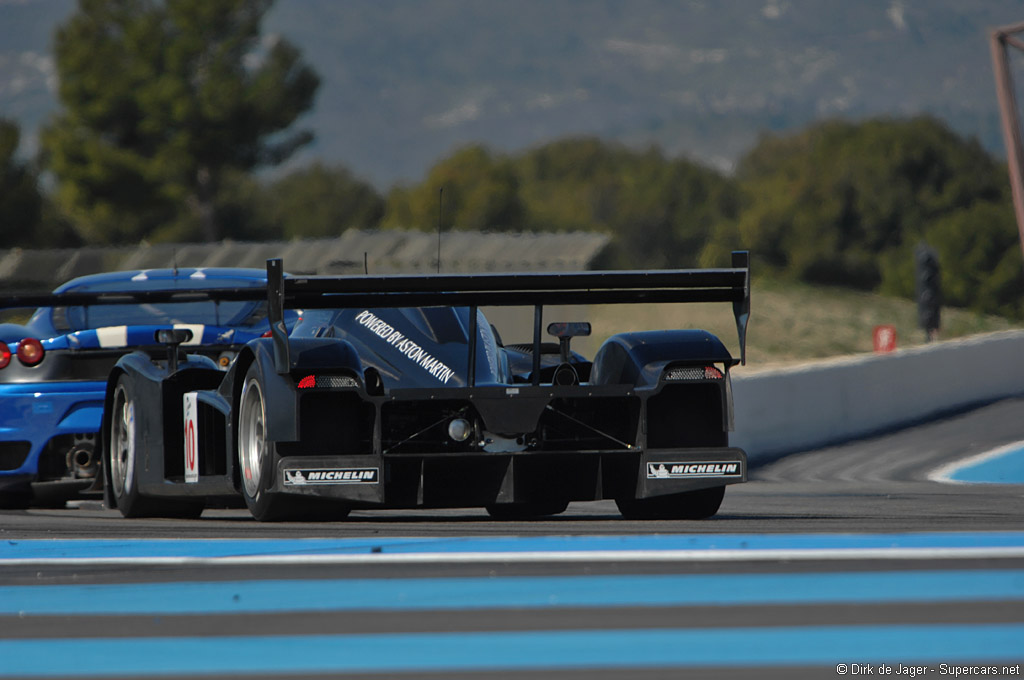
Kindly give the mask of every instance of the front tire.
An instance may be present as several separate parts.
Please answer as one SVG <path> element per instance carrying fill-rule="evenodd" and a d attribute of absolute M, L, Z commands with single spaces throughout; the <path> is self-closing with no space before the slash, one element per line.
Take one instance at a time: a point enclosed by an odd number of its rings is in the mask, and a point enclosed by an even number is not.
<path fill-rule="evenodd" d="M 138 427 L 135 390 L 129 377 L 122 373 L 116 383 L 110 415 L 110 437 L 106 462 L 109 466 L 113 497 L 120 512 L 125 518 L 155 517 L 196 518 L 202 513 L 203 504 L 161 500 L 143 496 L 139 489 L 139 452 L 142 447 L 142 438 Z"/>
<path fill-rule="evenodd" d="M 714 516 L 718 511 L 724 497 L 725 486 L 719 486 L 699 490 L 644 499 L 616 499 L 616 505 L 624 518 L 632 520 L 665 519 L 704 519 Z"/>

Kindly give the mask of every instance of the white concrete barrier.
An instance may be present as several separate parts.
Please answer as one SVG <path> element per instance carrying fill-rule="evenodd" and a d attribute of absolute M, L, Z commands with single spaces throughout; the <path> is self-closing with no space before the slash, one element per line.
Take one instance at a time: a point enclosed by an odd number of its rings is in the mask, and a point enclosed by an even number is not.
<path fill-rule="evenodd" d="M 939 414 L 1024 393 L 1024 331 L 1007 331 L 917 347 L 891 353 L 827 360 L 733 377 L 736 430 L 729 441 L 747 451 L 753 464 L 785 454 L 856 438 L 935 417 Z"/>

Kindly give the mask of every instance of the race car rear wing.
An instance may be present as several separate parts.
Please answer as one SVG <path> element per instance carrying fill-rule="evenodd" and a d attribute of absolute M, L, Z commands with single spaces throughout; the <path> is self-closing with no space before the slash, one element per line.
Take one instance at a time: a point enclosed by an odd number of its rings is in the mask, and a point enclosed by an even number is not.
<path fill-rule="evenodd" d="M 285 277 L 282 259 L 267 259 L 267 288 L 218 288 L 198 290 L 162 290 L 10 295 L 0 296 L 0 309 L 82 305 L 201 301 L 206 300 L 268 300 L 268 314 L 273 338 L 276 369 L 283 374 L 290 370 L 290 354 L 284 318 L 284 308 L 322 308 L 448 306 L 470 306 L 470 337 L 476 338 L 476 309 L 480 306 L 534 306 L 534 376 L 539 375 L 543 306 L 559 304 L 593 304 L 731 302 L 738 332 L 741 364 L 745 364 L 746 332 L 750 308 L 749 252 L 737 251 L 732 253 L 732 267 L 721 269 L 494 274 Z M 474 384 L 476 342 L 469 343 L 469 384 Z"/>
<path fill-rule="evenodd" d="M 732 302 L 740 346 L 740 363 L 745 364 L 746 332 L 750 308 L 749 252 L 737 251 L 732 253 L 732 268 L 721 269 L 495 274 L 365 276 L 321 276 L 285 278 L 281 259 L 267 260 L 269 311 L 277 371 L 287 373 L 290 366 L 288 338 L 283 319 L 284 308 L 325 308 L 447 306 L 470 306 L 470 338 L 476 338 L 476 309 L 480 306 L 534 306 L 534 376 L 539 376 L 542 317 L 542 306 L 556 304 L 590 304 Z M 476 345 L 475 340 L 469 344 L 469 384 L 474 385 Z"/>

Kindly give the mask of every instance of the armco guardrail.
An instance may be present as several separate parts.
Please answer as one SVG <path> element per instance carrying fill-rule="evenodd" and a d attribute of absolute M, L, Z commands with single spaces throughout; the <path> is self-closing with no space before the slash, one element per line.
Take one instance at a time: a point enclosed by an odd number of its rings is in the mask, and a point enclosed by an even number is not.
<path fill-rule="evenodd" d="M 1007 331 L 901 350 L 890 354 L 861 356 L 823 361 L 733 377 L 736 430 L 730 440 L 747 451 L 753 464 L 764 462 L 781 455 L 853 439 L 921 421 L 949 412 L 1012 396 L 1024 395 L 1024 331 Z"/>

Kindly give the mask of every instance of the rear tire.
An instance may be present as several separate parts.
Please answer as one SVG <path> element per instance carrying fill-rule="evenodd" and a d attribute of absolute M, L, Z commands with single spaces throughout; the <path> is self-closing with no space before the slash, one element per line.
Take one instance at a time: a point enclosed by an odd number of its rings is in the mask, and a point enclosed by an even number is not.
<path fill-rule="evenodd" d="M 665 519 L 704 519 L 714 516 L 718 511 L 724 497 L 725 485 L 694 491 L 643 499 L 616 499 L 616 505 L 624 518 L 632 520 Z"/>
<path fill-rule="evenodd" d="M 565 511 L 568 505 L 568 501 L 548 501 L 544 502 L 510 503 L 488 505 L 485 509 L 493 519 L 505 521 L 520 520 L 534 520 L 559 514 Z"/>
<path fill-rule="evenodd" d="M 238 408 L 238 428 L 237 447 L 242 495 L 252 516 L 259 521 L 266 522 L 293 520 L 313 521 L 318 520 L 340 520 L 348 515 L 350 509 L 343 504 L 327 499 L 307 497 L 271 491 L 276 471 L 276 444 L 266 438 L 266 403 L 256 364 L 247 369 Z"/>
<path fill-rule="evenodd" d="M 116 383 L 110 415 L 110 437 L 106 462 L 109 466 L 113 497 L 122 516 L 128 518 L 151 517 L 198 518 L 204 509 L 202 503 L 163 500 L 144 496 L 140 493 L 138 483 L 138 454 L 142 441 L 136 418 L 136 399 L 132 382 L 127 375 L 122 374 Z"/>

